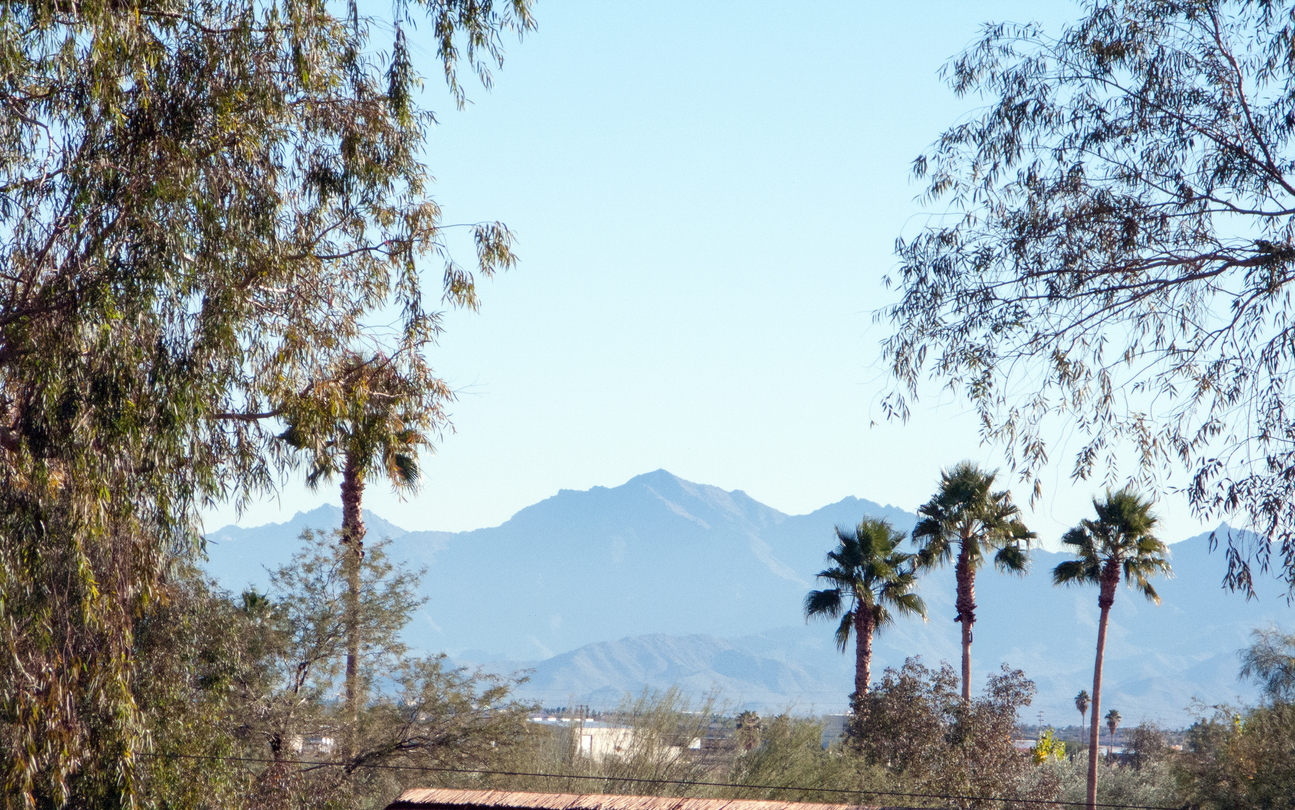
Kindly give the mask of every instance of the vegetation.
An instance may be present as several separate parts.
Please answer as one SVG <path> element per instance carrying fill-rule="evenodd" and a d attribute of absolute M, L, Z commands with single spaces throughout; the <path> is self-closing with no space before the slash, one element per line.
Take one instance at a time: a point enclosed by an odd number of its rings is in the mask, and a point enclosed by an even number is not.
<path fill-rule="evenodd" d="M 368 477 L 381 473 L 399 490 L 413 490 L 419 482 L 418 449 L 431 447 L 425 429 L 437 426 L 443 417 L 439 410 L 425 408 L 427 390 L 437 391 L 436 401 L 444 401 L 450 394 L 442 381 L 407 378 L 391 359 L 381 354 L 368 357 L 345 355 L 327 385 L 316 386 L 308 396 L 298 397 L 282 439 L 309 458 L 307 481 L 312 489 L 341 471 L 342 526 L 340 543 L 348 550 L 344 558 L 347 582 L 345 703 L 353 721 L 358 719 L 361 702 L 359 664 L 359 618 L 360 570 L 364 552 L 363 494 Z M 346 745 L 353 749 L 355 741 L 347 739 Z"/>
<path fill-rule="evenodd" d="M 1225 808 L 1264 808 L 1289 806 L 1291 796 L 1295 794 L 1295 706 L 1288 701 L 1244 709 L 1220 708 L 1212 717 L 1200 720 L 1188 730 L 1186 751 L 1174 763 L 1184 799 L 1206 810 L 1221 810 Z"/>
<path fill-rule="evenodd" d="M 1102 761 L 1099 765 L 1097 802 L 1102 805 L 1134 807 L 1182 807 L 1184 804 L 1172 766 L 1172 759 L 1167 757 L 1149 763 L 1143 768 L 1133 768 L 1115 761 Z M 1061 807 L 1073 808 L 1085 805 L 1087 788 L 1087 761 L 1078 758 L 1047 763 L 1040 767 L 1032 778 L 1049 783 L 1054 801 Z"/>
<path fill-rule="evenodd" d="M 934 670 L 911 658 L 900 669 L 888 669 L 869 692 L 845 742 L 824 748 L 820 743 L 822 726 L 810 720 L 781 716 L 762 720 L 760 742 L 752 748 L 720 742 L 738 729 L 716 703 L 690 704 L 674 692 L 623 703 L 618 720 L 635 728 L 656 728 L 648 736 L 676 745 L 687 734 L 707 735 L 714 744 L 687 763 L 672 760 L 671 771 L 652 758 L 597 762 L 579 757 L 570 741 L 551 747 L 562 759 L 517 761 L 515 769 L 594 776 L 598 782 L 502 777 L 489 783 L 524 789 L 571 791 L 615 787 L 636 794 L 847 802 L 918 807 L 1030 807 L 1022 799 L 1071 807 L 1088 802 L 1088 761 L 1069 757 L 1054 735 L 1030 752 L 1017 752 L 1010 742 L 1020 711 L 1029 704 L 1035 688 L 1021 673 L 1005 669 L 991 678 L 969 707 L 961 698 L 958 674 L 947 663 Z M 1162 730 L 1144 723 L 1125 734 L 1126 754 L 1099 759 L 1096 802 L 1103 805 L 1244 810 L 1287 806 L 1295 781 L 1295 717 L 1288 703 L 1269 702 L 1260 707 L 1223 711 L 1187 731 L 1185 751 L 1174 751 Z M 682 777 L 680 783 L 629 781 L 660 778 L 665 773 Z M 518 749 L 522 758 L 539 749 Z M 826 795 L 807 788 L 841 791 Z"/>
<path fill-rule="evenodd" d="M 5 3 L 0 22 L 4 75 L 0 96 L 0 376 L 0 688 L 0 740 L 7 755 L 0 759 L 3 804 L 14 806 L 128 806 L 140 792 L 141 755 L 149 748 L 149 721 L 140 711 L 135 631 L 139 619 L 169 597 L 168 565 L 196 547 L 199 506 L 264 493 L 294 460 L 275 436 L 300 401 L 334 385 L 340 363 L 357 350 L 379 347 L 405 378 L 418 381 L 414 407 L 436 418 L 444 397 L 422 355 L 441 327 L 434 301 L 471 307 L 477 302 L 473 273 L 447 257 L 439 209 L 428 195 L 429 172 L 421 157 L 432 115 L 412 102 L 417 83 L 404 30 L 421 17 L 455 99 L 462 101 L 461 67 L 484 77 L 502 56 L 503 36 L 533 27 L 528 0 L 416 0 L 396 4 L 391 19 L 372 21 L 354 3 L 116 0 Z M 511 236 L 501 224 L 476 225 L 477 271 L 488 275 L 512 264 Z M 420 276 L 424 258 L 444 259 L 444 276 L 428 303 Z"/>
<path fill-rule="evenodd" d="M 191 570 L 177 569 L 166 596 L 142 615 L 135 630 L 141 665 L 150 676 L 136 682 L 135 697 L 148 724 L 149 749 L 142 753 L 137 799 L 147 807 L 292 807 L 304 802 L 335 808 L 382 806 L 403 788 L 425 782 L 418 767 L 496 768 L 532 740 L 526 723 L 530 707 L 510 700 L 512 681 L 448 667 L 441 656 L 410 656 L 398 636 L 422 601 L 414 597 L 417 573 L 387 560 L 385 542 L 372 545 L 360 563 L 359 644 L 366 700 L 357 714 L 333 698 L 346 674 L 349 617 L 346 549 L 335 534 L 306 533 L 302 549 L 290 564 L 273 572 L 270 594 L 247 592 L 236 598 L 211 587 Z"/>
<path fill-rule="evenodd" d="M 855 691 L 851 700 L 856 709 L 868 691 L 871 678 L 872 639 L 875 633 L 894 621 L 894 612 L 927 618 L 924 601 L 912 591 L 917 580 L 912 564 L 914 555 L 898 551 L 898 546 L 906 539 L 903 533 L 895 531 L 886 519 L 864 518 L 851 533 L 837 526 L 838 547 L 826 555 L 832 566 L 816 576 L 832 584 L 831 588 L 811 591 L 805 598 L 804 608 L 806 619 L 822 616 L 841 619 L 835 634 L 838 647 L 845 652 L 852 632 L 856 643 Z"/>
<path fill-rule="evenodd" d="M 400 0 L 386 21 L 360 15 L 357 2 L 33 0 L 0 10 L 0 494 L 0 807 L 376 809 L 409 785 L 718 796 L 1006 808 L 1039 802 L 1096 802 L 1238 808 L 1284 806 L 1295 793 L 1295 638 L 1275 627 L 1256 631 L 1240 671 L 1265 689 L 1261 706 L 1223 708 L 1192 726 L 1181 754 L 1149 725 L 1128 732 L 1128 754 L 1099 761 L 1102 668 L 1109 614 L 1121 578 L 1157 602 L 1149 577 L 1171 572 L 1147 500 L 1121 489 L 1062 539 L 1078 556 L 1054 569 L 1056 584 L 1098 584 L 1100 616 L 1092 693 L 1075 698 L 1089 735 L 1086 777 L 1051 730 L 1025 755 L 1011 740 L 1035 684 L 1006 665 L 973 697 L 970 670 L 976 574 L 990 556 L 998 570 L 1023 573 L 1034 536 L 994 474 L 965 461 L 944 472 L 914 531 L 915 554 L 883 519 L 842 531 L 804 613 L 835 618 L 841 650 L 855 637 L 855 686 L 846 740 L 826 746 L 815 720 L 739 713 L 672 692 L 629 699 L 605 719 L 619 744 L 611 754 L 583 748 L 588 717 L 555 728 L 531 722 L 510 678 L 453 668 L 443 656 L 410 655 L 399 636 L 419 605 L 413 572 L 364 539 L 363 491 L 375 477 L 406 489 L 418 483 L 418 457 L 445 426 L 452 393 L 425 360 L 442 324 L 420 277 L 427 258 L 443 261 L 439 305 L 476 307 L 476 279 L 513 266 L 512 235 L 499 223 L 474 224 L 475 271 L 450 258 L 422 156 L 433 114 L 418 108 L 406 29 L 425 18 L 453 100 L 462 105 L 461 68 L 488 84 L 506 35 L 533 29 L 529 0 Z M 885 351 L 903 387 L 886 405 L 902 417 L 926 367 L 964 391 L 1027 479 L 1048 461 L 1044 428 L 1069 419 L 1086 439 L 1073 468 L 1079 479 L 1131 442 L 1145 481 L 1170 460 L 1188 465 L 1197 512 L 1241 512 L 1276 545 L 1282 572 L 1295 595 L 1295 422 L 1284 402 L 1295 334 L 1287 300 L 1295 273 L 1290 140 L 1295 130 L 1295 15 L 1272 2 L 1092 2 L 1084 20 L 1051 39 L 1032 27 L 995 26 L 950 68 L 955 88 L 996 98 L 980 116 L 950 130 L 914 168 L 956 214 L 900 245 L 902 301 L 886 311 L 898 326 Z M 226 593 L 197 573 L 199 508 L 221 501 L 244 504 L 300 464 L 313 485 L 340 475 L 344 517 L 340 534 L 305 533 L 299 555 L 271 575 L 271 592 Z M 872 685 L 872 638 L 898 614 L 926 614 L 914 587 L 922 570 L 955 562 L 962 672 L 911 658 Z M 1250 561 L 1269 567 L 1271 546 L 1231 543 L 1229 585 L 1251 591 Z M 1114 743 L 1120 712 L 1105 716 Z"/>
<path fill-rule="evenodd" d="M 1081 690 L 1075 698 L 1075 705 L 1081 716 L 1081 735 L 1085 720 L 1085 716 L 1090 704 L 1090 697 L 1087 690 Z"/>
<path fill-rule="evenodd" d="M 1295 634 L 1287 634 L 1275 626 L 1252 631 L 1253 644 L 1242 654 L 1241 678 L 1256 681 L 1262 687 L 1267 698 L 1274 703 L 1295 703 Z"/>
<path fill-rule="evenodd" d="M 1022 673 L 1004 666 L 1001 672 L 990 677 L 982 695 L 967 703 L 960 692 L 958 678 L 948 663 L 933 671 L 912 657 L 899 670 L 887 669 L 880 684 L 870 693 L 854 723 L 849 744 L 870 766 L 883 768 L 893 783 L 907 792 L 935 796 L 992 798 L 1001 801 L 1047 797 L 1051 785 L 1027 781 L 1031 760 L 1011 745 L 1019 711 L 1030 704 L 1036 688 Z M 955 798 L 953 806 L 968 807 L 982 804 L 965 798 Z"/>
<path fill-rule="evenodd" d="M 1105 716 L 1106 725 L 1110 733 L 1109 746 L 1108 750 L 1113 751 L 1115 740 L 1116 731 L 1122 719 L 1120 712 L 1116 709 L 1110 709 Z"/>
<path fill-rule="evenodd" d="M 1117 458 L 1136 460 L 1130 473 L 1151 489 L 1160 472 L 1181 464 L 1189 471 L 1188 497 L 1198 515 L 1237 514 L 1258 536 L 1231 535 L 1229 585 L 1249 589 L 1252 562 L 1275 567 L 1295 590 L 1295 450 L 1286 382 L 1291 372 L 1292 310 L 1287 296 L 1295 273 L 1292 161 L 1295 20 L 1287 3 L 1246 0 L 1089 2 L 1079 20 L 1051 34 L 1037 25 L 993 24 L 948 66 L 946 74 L 955 93 L 985 98 L 976 115 L 950 128 L 913 164 L 928 202 L 940 210 L 932 225 L 898 244 L 900 270 L 889 280 L 902 299 L 879 314 L 895 328 L 884 349 L 899 388 L 885 401 L 890 414 L 902 419 L 927 372 L 967 398 L 980 416 L 984 435 L 1004 448 L 1015 469 L 1041 493 L 1039 471 L 1052 460 L 1053 436 L 1079 436 L 1071 474 L 1086 479 L 1102 468 L 1115 476 Z"/>
<path fill-rule="evenodd" d="M 1095 584 L 1099 586 L 1099 618 L 1093 684 L 1087 799 L 1089 810 L 1093 810 L 1096 800 L 1102 676 L 1103 661 L 1109 616 L 1117 587 L 1122 579 L 1158 605 L 1159 598 L 1148 578 L 1157 574 L 1172 575 L 1167 558 L 1167 547 L 1152 534 L 1157 520 L 1150 512 L 1151 503 L 1128 490 L 1108 493 L 1103 501 L 1093 500 L 1097 520 L 1086 519 L 1063 535 L 1062 541 L 1078 558 L 1061 563 L 1054 569 L 1053 578 L 1057 585 Z M 1107 719 L 1113 737 L 1120 718 L 1118 712 L 1112 710 Z"/>
<path fill-rule="evenodd" d="M 996 474 L 984 471 L 968 461 L 942 472 L 939 492 L 919 510 L 919 521 L 913 531 L 913 540 L 919 546 L 918 565 L 927 568 L 944 565 L 956 555 L 957 613 L 955 620 L 962 625 L 962 692 L 964 700 L 970 704 L 970 651 L 975 614 L 975 575 L 989 553 L 994 552 L 994 564 L 1001 571 L 1023 573 L 1028 565 L 1027 548 L 1035 536 L 1019 519 L 1020 510 L 1011 500 L 1009 491 L 992 491 Z"/>

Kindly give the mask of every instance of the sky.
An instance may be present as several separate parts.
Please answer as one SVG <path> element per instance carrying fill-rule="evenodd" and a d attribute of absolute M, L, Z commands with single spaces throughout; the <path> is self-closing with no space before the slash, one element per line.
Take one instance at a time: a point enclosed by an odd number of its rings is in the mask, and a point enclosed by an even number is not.
<path fill-rule="evenodd" d="M 909 170 L 914 157 L 983 100 L 957 98 L 937 74 L 990 21 L 1037 21 L 1053 30 L 1080 11 L 1070 2 L 780 2 L 546 2 L 536 4 L 537 29 L 509 48 L 492 90 L 470 85 L 468 108 L 457 111 L 444 92 L 426 31 L 410 31 L 417 63 L 427 79 L 423 102 L 438 114 L 425 156 L 447 224 L 502 220 L 515 233 L 519 267 L 480 285 L 480 312 L 447 311 L 443 338 L 428 356 L 457 393 L 452 428 L 423 462 L 423 489 L 403 500 L 375 481 L 366 491 L 366 506 L 404 529 L 458 531 L 500 524 L 522 508 L 564 490 L 616 485 L 660 467 L 688 480 L 740 491 L 789 515 L 807 512 L 850 495 L 914 510 L 934 492 L 941 469 L 965 458 L 999 468 L 1002 454 L 980 442 L 975 417 L 963 402 L 934 390 L 922 399 L 908 423 L 887 422 L 879 405 L 890 384 L 878 350 L 889 329 L 872 316 L 895 296 L 881 281 L 895 267 L 894 240 L 918 232 L 927 214 Z M 1070 481 L 1063 452 L 1039 502 L 1030 508 L 1027 488 L 1003 475 L 1046 547 L 1087 514 L 1100 484 Z M 334 488 L 313 492 L 291 479 L 280 492 L 237 514 L 227 505 L 205 514 L 206 527 L 264 525 L 339 498 Z M 1203 531 L 1182 497 L 1167 494 L 1157 504 L 1165 540 L 1179 540 Z M 456 237 L 451 243 L 463 264 L 473 261 L 471 245 Z M 428 289 L 439 287 L 440 268 L 428 262 Z"/>

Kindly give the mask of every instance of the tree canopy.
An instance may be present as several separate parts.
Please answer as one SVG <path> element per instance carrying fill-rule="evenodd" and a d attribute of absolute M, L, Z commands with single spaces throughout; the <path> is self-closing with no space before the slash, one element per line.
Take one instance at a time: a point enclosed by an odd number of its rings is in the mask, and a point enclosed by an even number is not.
<path fill-rule="evenodd" d="M 1036 25 L 993 24 L 946 69 L 957 94 L 984 96 L 987 105 L 949 129 L 913 164 L 928 203 L 941 207 L 919 234 L 898 241 L 899 269 L 888 279 L 902 297 L 878 315 L 896 327 L 883 348 L 899 387 L 885 402 L 889 414 L 902 417 L 928 375 L 962 393 L 980 413 L 986 437 L 1002 445 L 1018 473 L 1040 490 L 1039 474 L 1059 445 L 1074 452 L 1072 476 L 1125 475 L 1148 487 L 1181 466 L 1189 473 L 1184 489 L 1198 517 L 1238 514 L 1260 537 L 1229 537 L 1229 585 L 1251 589 L 1251 563 L 1276 566 L 1295 594 L 1295 421 L 1286 387 L 1294 366 L 1295 327 L 1288 288 L 1295 274 L 1295 14 L 1289 4 L 1259 0 L 1105 0 L 1087 3 L 1082 18 L 1052 36 Z M 1133 469 L 1116 464 L 1125 453 L 1137 460 Z M 1056 436 L 1075 437 L 1076 447 L 1063 445 Z"/>
<path fill-rule="evenodd" d="M 992 491 L 997 473 L 984 470 L 971 462 L 965 461 L 941 472 L 941 483 L 936 494 L 918 510 L 920 518 L 913 530 L 912 537 L 919 550 L 916 560 L 918 568 L 940 567 L 955 557 L 956 599 L 957 616 L 953 619 L 962 624 L 962 673 L 964 702 L 971 702 L 970 684 L 972 628 L 976 620 L 975 577 L 989 552 L 994 551 L 994 564 L 1002 572 L 1024 573 L 1028 566 L 1028 547 L 1036 537 L 1019 519 L 1020 509 L 1012 502 L 1009 490 Z"/>
<path fill-rule="evenodd" d="M 463 100 L 457 71 L 466 67 L 486 81 L 503 56 L 503 36 L 533 27 L 528 0 L 420 0 L 396 3 L 391 19 L 376 23 L 349 5 L 303 0 L 255 2 L 151 0 L 7 3 L 0 15 L 0 384 L 0 644 L 0 746 L 27 756 L 6 758 L 0 768 L 9 801 L 61 804 L 74 792 L 89 804 L 132 795 L 133 754 L 145 740 L 131 696 L 131 618 L 154 599 L 169 556 L 195 546 L 198 506 L 269 490 L 292 457 L 276 436 L 292 404 L 327 388 L 341 357 L 380 349 L 407 379 L 429 380 L 423 350 L 439 332 L 438 302 L 475 307 L 474 273 L 450 259 L 421 153 L 433 114 L 414 103 L 418 84 L 404 30 L 423 15 L 453 97 Z M 512 264 L 511 236 L 501 224 L 476 225 L 477 271 L 488 274 Z M 443 259 L 444 274 L 429 305 L 424 277 L 426 258 Z M 418 395 L 432 401 L 444 392 L 425 386 Z M 389 44 L 371 38 L 373 31 L 393 31 Z"/>
<path fill-rule="evenodd" d="M 872 637 L 883 628 L 894 623 L 896 613 L 920 616 L 925 622 L 926 608 L 924 600 L 914 592 L 917 585 L 913 554 L 897 551 L 906 538 L 905 534 L 895 530 L 886 519 L 864 517 L 852 531 L 838 526 L 835 530 L 838 546 L 826 555 L 830 566 L 816 576 L 832 587 L 810 591 L 803 600 L 806 619 L 817 617 L 841 617 L 834 636 L 838 647 L 844 653 L 853 632 L 856 644 L 856 668 L 854 702 L 856 707 L 868 691 L 871 678 Z"/>

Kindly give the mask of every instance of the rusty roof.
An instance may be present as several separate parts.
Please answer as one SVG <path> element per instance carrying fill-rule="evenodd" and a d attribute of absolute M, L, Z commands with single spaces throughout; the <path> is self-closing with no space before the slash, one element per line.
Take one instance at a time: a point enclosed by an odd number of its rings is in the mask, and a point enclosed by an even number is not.
<path fill-rule="evenodd" d="M 823 804 L 782 801 L 689 798 L 601 794 L 539 793 L 488 790 L 413 789 L 403 793 L 386 810 L 429 810 L 433 808 L 451 808 L 467 810 L 496 810 L 506 808 L 518 810 L 883 810 L 873 805 Z"/>

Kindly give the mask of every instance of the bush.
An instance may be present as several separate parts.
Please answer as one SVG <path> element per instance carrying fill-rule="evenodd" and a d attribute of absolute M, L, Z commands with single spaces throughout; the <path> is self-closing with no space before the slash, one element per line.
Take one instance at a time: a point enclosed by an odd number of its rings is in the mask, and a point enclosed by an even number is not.
<path fill-rule="evenodd" d="M 1220 709 L 1212 719 L 1199 721 L 1188 730 L 1186 752 L 1176 760 L 1176 771 L 1182 792 L 1187 799 L 1205 810 L 1216 808 L 1271 808 L 1291 806 L 1291 797 L 1295 795 L 1295 703 L 1273 703 L 1241 711 Z"/>
<path fill-rule="evenodd" d="M 1173 807 L 1182 805 L 1170 763 L 1165 759 L 1146 760 L 1140 768 L 1104 761 L 1099 762 L 1096 801 L 1100 804 L 1122 805 L 1137 807 Z M 1087 758 L 1075 756 L 1075 758 L 1049 762 L 1039 766 L 1037 770 L 1024 778 L 1025 785 L 1072 810 L 1083 807 L 1086 802 Z"/>
<path fill-rule="evenodd" d="M 893 777 L 894 790 L 930 795 L 932 799 L 905 799 L 905 803 L 927 801 L 934 806 L 978 807 L 998 804 L 1005 800 L 1050 798 L 1053 786 L 1046 781 L 1026 779 L 1031 770 L 1028 756 L 1016 751 L 1011 742 L 1021 708 L 1030 705 L 1036 686 L 1019 671 L 1003 666 L 1001 673 L 990 676 L 984 692 L 967 706 L 962 702 L 957 675 L 947 662 L 937 671 L 923 666 L 918 658 L 909 658 L 900 670 L 886 669 L 881 682 L 865 698 L 851 728 L 849 745 L 867 765 L 882 767 Z"/>

